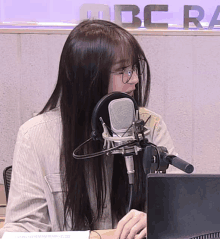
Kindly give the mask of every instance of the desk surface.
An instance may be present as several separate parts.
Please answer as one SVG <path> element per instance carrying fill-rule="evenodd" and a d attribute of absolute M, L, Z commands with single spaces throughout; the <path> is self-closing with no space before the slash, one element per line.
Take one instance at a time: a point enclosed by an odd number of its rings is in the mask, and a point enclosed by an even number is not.
<path fill-rule="evenodd" d="M 91 231 L 90 238 L 91 239 L 100 239 L 100 235 L 102 239 L 111 239 L 113 238 L 115 229 L 111 229 L 109 230 L 99 230 Z M 5 217 L 0 217 L 0 227 L 1 229 L 4 225 L 4 223 Z"/>

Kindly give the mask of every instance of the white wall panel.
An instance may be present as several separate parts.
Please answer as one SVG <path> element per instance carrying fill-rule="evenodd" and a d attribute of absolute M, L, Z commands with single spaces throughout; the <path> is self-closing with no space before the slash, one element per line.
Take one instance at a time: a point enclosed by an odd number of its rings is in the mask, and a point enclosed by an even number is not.
<path fill-rule="evenodd" d="M 220 173 L 220 129 L 219 125 L 220 119 L 220 83 L 219 79 L 220 71 L 220 48 L 219 44 L 220 35 L 210 36 L 197 36 L 193 34 L 149 35 L 135 35 L 145 52 L 150 65 L 152 77 L 152 84 L 149 108 L 162 116 L 166 123 L 180 157 L 194 164 L 196 173 Z M 45 104 L 54 88 L 57 78 L 59 60 L 61 51 L 69 32 L 65 34 L 49 34 L 45 33 L 37 34 L 0 34 L 0 80 L 1 84 L 0 91 L 0 130 L 1 134 L 0 141 L 1 149 L 0 172 L 7 166 L 11 164 L 17 132 L 20 125 L 30 118 L 34 112 L 39 112 Z"/>
<path fill-rule="evenodd" d="M 165 96 L 164 109 L 165 113 L 164 115 L 164 119 L 170 132 L 175 145 L 177 151 L 182 158 L 191 163 L 193 163 L 192 152 L 192 138 L 193 131 L 192 133 L 193 113 L 192 115 L 193 107 L 193 73 L 192 44 L 193 40 L 191 36 L 186 37 L 176 36 L 171 37 L 165 37 L 166 51 L 165 68 L 167 69 L 164 76 L 165 80 L 165 90 L 164 94 Z"/>
<path fill-rule="evenodd" d="M 19 35 L 14 35 L 2 34 L 0 37 L 0 152 L 1 156 L 0 163 L 1 173 L 5 166 L 11 163 L 13 155 L 13 151 L 19 125 L 20 125 L 20 114 L 22 110 L 20 107 L 20 64 L 19 59 L 20 55 L 19 44 Z M 2 181 L 2 177 L 0 177 L 0 181 Z"/>
<path fill-rule="evenodd" d="M 30 34 L 26 34 L 21 36 L 21 83 L 22 86 L 21 91 L 21 104 L 23 105 L 23 109 L 21 117 L 22 122 L 24 122 L 32 116 L 34 112 L 38 112 L 42 109 L 52 92 L 55 86 L 58 74 L 59 60 L 62 48 L 67 37 L 66 35 L 62 36 L 52 35 Z"/>
<path fill-rule="evenodd" d="M 194 143 L 194 154 L 196 170 L 197 172 L 203 171 L 207 173 L 211 172 L 220 173 L 220 123 L 220 73 L 219 69 L 220 61 L 219 55 L 220 51 L 219 46 L 219 37 L 195 37 L 193 43 L 195 55 L 194 56 L 194 68 L 195 76 L 194 81 L 195 87 L 194 102 L 195 100 L 194 111 L 194 128 L 195 132 Z"/>
<path fill-rule="evenodd" d="M 151 94 L 150 97 L 149 108 L 162 116 L 166 123 L 175 145 L 176 150 L 180 156 L 189 162 L 193 163 L 192 152 L 192 124 L 193 120 L 192 115 L 193 101 L 192 103 L 193 91 L 193 61 L 192 56 L 193 40 L 192 36 L 185 37 L 181 36 L 142 36 L 141 39 L 138 35 L 137 37 L 140 43 L 143 47 L 150 64 L 152 80 Z M 184 147 L 182 146 L 184 141 Z"/>
<path fill-rule="evenodd" d="M 23 109 L 21 113 L 21 118 L 22 122 L 26 121 L 32 116 L 34 112 L 36 112 L 43 106 L 48 89 L 48 52 L 47 35 L 42 35 L 26 34 L 21 36 L 21 104 Z"/>
<path fill-rule="evenodd" d="M 155 37 L 147 36 L 136 36 L 136 37 L 143 49 L 148 60 L 150 66 L 151 76 L 151 89 L 149 105 L 149 109 L 153 110 L 159 114 L 164 115 L 165 93 L 165 80 L 166 70 L 167 72 L 165 61 L 167 60 L 166 57 L 166 47 L 164 43 L 165 37 L 163 36 L 153 36 Z"/>

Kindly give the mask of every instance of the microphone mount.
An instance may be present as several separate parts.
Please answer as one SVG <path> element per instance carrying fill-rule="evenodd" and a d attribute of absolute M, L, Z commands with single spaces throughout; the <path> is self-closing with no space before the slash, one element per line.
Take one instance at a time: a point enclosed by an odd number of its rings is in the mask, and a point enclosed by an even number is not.
<path fill-rule="evenodd" d="M 146 176 L 149 173 L 165 173 L 168 168 L 170 164 L 183 171 L 186 173 L 193 173 L 194 167 L 190 164 L 174 155 L 169 155 L 167 149 L 162 146 L 157 146 L 146 139 L 144 133 L 146 130 L 144 127 L 145 122 L 142 120 L 138 120 L 134 122 L 127 130 L 129 130 L 132 126 L 132 135 L 125 137 L 116 137 L 111 136 L 105 123 L 101 117 L 100 118 L 103 127 L 103 131 L 102 136 L 104 140 L 104 144 L 103 148 L 108 150 L 112 149 L 109 153 L 114 154 L 122 154 L 123 156 L 136 155 L 139 153 L 137 152 L 144 150 L 143 159 L 143 165 Z M 122 148 L 114 149 L 115 146 L 121 146 L 123 143 L 123 141 L 130 143 L 135 143 L 129 146 L 125 145 Z"/>
<path fill-rule="evenodd" d="M 165 173 L 168 168 L 170 164 L 181 170 L 186 173 L 192 173 L 194 169 L 193 165 L 192 165 L 185 161 L 174 155 L 169 155 L 167 150 L 165 147 L 161 146 L 157 146 L 151 143 L 147 142 L 145 145 L 143 157 L 143 167 L 146 175 L 149 173 Z"/>
<path fill-rule="evenodd" d="M 103 97 L 99 102 L 98 102 L 93 111 L 92 118 L 92 129 L 91 138 L 86 141 L 80 145 L 75 149 L 73 153 L 73 157 L 77 159 L 85 159 L 95 157 L 106 154 L 121 154 L 124 156 L 137 155 L 139 151 L 144 151 L 143 158 L 143 165 L 145 174 L 152 173 L 165 173 L 168 168 L 170 164 L 187 173 L 192 173 L 194 169 L 192 165 L 179 158 L 174 155 L 169 155 L 167 149 L 161 146 L 157 146 L 150 142 L 145 138 L 145 133 L 147 129 L 143 126 L 147 123 L 140 119 L 139 118 L 139 113 L 138 106 L 134 98 L 125 93 L 119 92 L 113 92 Z M 135 120 L 132 124 L 128 129 L 132 128 L 132 136 L 112 136 L 114 132 L 110 134 L 108 130 L 110 124 L 109 121 L 108 105 L 112 100 L 121 98 L 129 98 L 133 101 L 136 114 L 135 116 Z M 87 143 L 92 140 L 99 141 L 103 142 L 103 151 L 85 155 L 77 155 L 77 152 Z"/>

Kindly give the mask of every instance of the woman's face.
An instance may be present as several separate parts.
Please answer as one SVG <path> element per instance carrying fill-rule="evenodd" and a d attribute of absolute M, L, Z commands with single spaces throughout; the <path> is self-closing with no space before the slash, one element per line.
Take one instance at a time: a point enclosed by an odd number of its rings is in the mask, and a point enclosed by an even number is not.
<path fill-rule="evenodd" d="M 139 81 L 137 73 L 129 62 L 125 60 L 120 60 L 113 65 L 111 72 L 109 85 L 108 89 L 108 93 L 114 92 L 117 91 L 121 92 L 126 93 L 131 96 L 133 96 L 135 88 L 135 86 Z M 130 77 L 130 80 L 126 83 L 126 82 Z"/>

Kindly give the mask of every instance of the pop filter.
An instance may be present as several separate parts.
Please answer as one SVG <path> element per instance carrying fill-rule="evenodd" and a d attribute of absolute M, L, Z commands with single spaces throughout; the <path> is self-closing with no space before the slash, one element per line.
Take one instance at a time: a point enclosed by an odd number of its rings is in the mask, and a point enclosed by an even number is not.
<path fill-rule="evenodd" d="M 91 122 L 92 127 L 92 131 L 91 136 L 93 140 L 98 140 L 103 141 L 102 135 L 103 129 L 100 119 L 101 116 L 103 120 L 106 125 L 106 126 L 110 128 L 110 119 L 108 110 L 108 106 L 111 101 L 116 99 L 123 98 L 128 98 L 132 100 L 134 104 L 135 112 L 138 111 L 139 108 L 134 98 L 125 93 L 119 92 L 112 92 L 102 97 L 96 105 L 93 111 Z M 139 116 L 138 114 L 138 118 L 139 120 Z"/>

